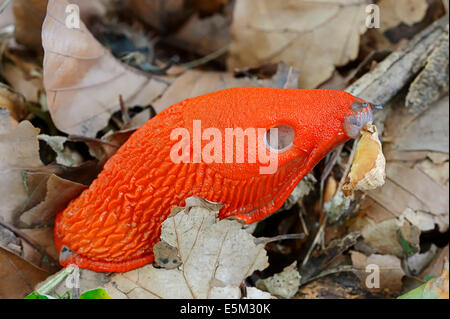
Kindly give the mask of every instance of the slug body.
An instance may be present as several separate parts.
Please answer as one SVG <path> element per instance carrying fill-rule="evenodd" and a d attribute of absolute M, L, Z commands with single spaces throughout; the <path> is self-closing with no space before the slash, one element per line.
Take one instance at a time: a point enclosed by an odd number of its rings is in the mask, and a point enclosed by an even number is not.
<path fill-rule="evenodd" d="M 56 217 L 54 233 L 61 265 L 75 264 L 83 268 L 107 272 L 125 272 L 153 261 L 152 248 L 159 239 L 162 222 L 169 216 L 172 207 L 183 205 L 186 198 L 196 196 L 224 204 L 218 218 L 235 217 L 245 223 L 251 223 L 261 219 L 280 208 L 299 181 L 332 149 L 355 135 L 367 120 L 371 120 L 371 106 L 343 91 L 254 88 L 247 87 L 223 90 L 183 101 L 168 108 L 139 128 L 106 164 L 103 170 L 89 188 L 76 198 Z M 289 146 L 277 153 L 276 172 L 261 175 L 260 167 L 268 165 L 258 161 L 231 162 L 199 161 L 194 159 L 196 143 L 184 144 L 174 134 L 175 129 L 180 128 L 189 133 L 190 137 L 195 137 L 194 121 L 201 124 L 203 130 L 211 128 L 225 136 L 227 128 L 261 128 L 267 130 L 282 125 L 293 128 L 294 136 Z M 174 151 L 180 146 L 187 152 L 182 161 L 174 161 Z M 211 142 L 214 134 L 202 134 L 201 148 Z M 223 153 L 231 147 L 222 140 L 215 150 Z M 251 157 L 255 151 L 245 151 L 245 157 Z"/>

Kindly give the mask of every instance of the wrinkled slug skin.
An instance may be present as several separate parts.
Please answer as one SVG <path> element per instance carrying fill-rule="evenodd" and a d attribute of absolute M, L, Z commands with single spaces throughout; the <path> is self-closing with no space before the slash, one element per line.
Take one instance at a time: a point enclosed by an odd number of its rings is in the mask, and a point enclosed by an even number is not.
<path fill-rule="evenodd" d="M 56 216 L 54 233 L 56 246 L 60 254 L 60 265 L 76 264 L 81 267 L 103 272 L 125 272 L 153 261 L 152 247 L 159 239 L 162 222 L 169 216 L 172 206 L 183 206 L 186 198 L 190 196 L 198 196 L 224 205 L 219 214 L 219 218 L 234 216 L 246 223 L 258 221 L 279 208 L 299 181 L 334 147 L 349 139 L 343 128 L 344 118 L 350 114 L 352 103 L 360 100 L 343 91 L 257 88 L 246 87 L 223 90 L 183 101 L 168 108 L 139 128 L 106 164 L 96 180 L 79 197 L 72 200 L 66 208 Z M 224 145 L 225 128 L 269 128 L 282 124 L 291 126 L 295 133 L 293 144 L 288 150 L 278 154 L 277 172 L 273 174 L 260 174 L 261 163 L 191 163 L 174 163 L 170 156 L 171 147 L 181 139 L 171 140 L 171 133 L 176 128 L 185 128 L 190 132 L 191 142 L 190 146 L 191 158 L 193 151 L 193 120 L 201 120 L 202 131 L 210 127 L 220 129 Z M 202 147 L 210 141 L 205 140 Z"/>

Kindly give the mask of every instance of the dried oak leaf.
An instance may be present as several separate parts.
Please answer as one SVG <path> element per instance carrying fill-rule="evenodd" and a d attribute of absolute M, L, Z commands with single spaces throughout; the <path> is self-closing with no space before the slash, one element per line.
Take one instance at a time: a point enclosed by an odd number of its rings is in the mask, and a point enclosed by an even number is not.
<path fill-rule="evenodd" d="M 335 66 L 340 66 L 357 57 L 359 49 L 360 35 L 365 32 L 366 2 L 359 0 L 303 1 L 293 0 L 263 0 L 257 1 L 244 0 L 236 2 L 231 30 L 233 36 L 228 63 L 230 69 L 253 66 L 267 62 L 277 62 L 282 61 L 297 68 L 301 73 L 299 88 L 315 88 L 332 76 Z"/>
<path fill-rule="evenodd" d="M 68 3 L 64 0 L 50 0 L 42 31 L 43 46 L 45 51 L 44 66 L 44 82 L 47 93 L 47 101 L 52 118 L 57 128 L 66 133 L 94 137 L 98 131 L 106 126 L 111 115 L 120 109 L 119 95 L 122 95 L 124 103 L 128 105 L 148 105 L 165 91 L 167 83 L 155 77 L 149 77 L 130 68 L 117 61 L 92 35 L 82 22 L 79 29 L 71 29 L 66 27 L 64 22 L 66 16 L 65 9 Z"/>
<path fill-rule="evenodd" d="M 178 255 L 182 264 L 176 269 L 159 269 L 149 265 L 121 274 L 114 275 L 105 287 L 113 298 L 241 298 L 239 285 L 256 270 L 262 270 L 268 266 L 268 258 L 263 244 L 256 245 L 252 236 L 245 231 L 237 221 L 217 219 L 217 211 L 212 211 L 206 208 L 193 207 L 187 213 L 184 209 L 174 216 L 167 219 L 162 223 L 161 239 L 178 250 Z"/>

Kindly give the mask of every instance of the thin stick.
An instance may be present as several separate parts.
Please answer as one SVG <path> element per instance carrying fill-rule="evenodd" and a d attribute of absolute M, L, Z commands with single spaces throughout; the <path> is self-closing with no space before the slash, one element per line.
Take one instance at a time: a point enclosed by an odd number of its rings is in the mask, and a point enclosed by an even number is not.
<path fill-rule="evenodd" d="M 350 170 L 354 157 L 357 146 L 360 139 L 360 137 L 359 137 L 353 141 L 353 144 L 352 149 L 350 154 L 349 159 L 345 166 L 344 174 L 342 176 L 338 185 L 337 190 L 341 190 L 342 186 L 343 185 Z"/>
<path fill-rule="evenodd" d="M 299 234 L 288 234 L 280 235 L 272 237 L 260 237 L 255 239 L 255 243 L 256 245 L 261 244 L 266 244 L 272 242 L 290 239 L 303 239 L 305 236 L 305 234 L 301 233 Z"/>
<path fill-rule="evenodd" d="M 125 104 L 123 98 L 121 94 L 119 96 L 119 103 L 122 114 L 122 121 L 124 122 L 123 125 L 124 126 L 130 122 L 131 120 L 130 116 L 129 115 L 128 109 Z"/>
<path fill-rule="evenodd" d="M 311 255 L 313 250 L 319 241 L 320 235 L 324 230 L 326 223 L 327 219 L 327 215 L 325 213 L 324 217 L 321 222 L 320 226 L 312 243 L 308 250 L 308 251 L 302 263 L 301 267 L 304 267 L 308 261 Z"/>
<path fill-rule="evenodd" d="M 304 219 L 303 213 L 307 211 L 306 210 L 302 201 L 299 201 L 298 204 L 300 207 L 299 214 L 299 218 L 303 229 L 306 236 L 309 236 L 309 231 L 307 227 L 306 223 Z"/>
<path fill-rule="evenodd" d="M 228 50 L 228 46 L 225 46 L 201 58 L 186 63 L 180 64 L 178 66 L 186 68 L 195 68 L 202 65 L 207 63 L 216 59 L 227 52 Z"/>
<path fill-rule="evenodd" d="M 303 283 L 302 282 L 300 286 L 303 286 L 314 281 L 327 276 L 335 273 L 346 272 L 353 272 L 356 270 L 350 265 L 342 265 L 331 269 L 325 270 L 318 275 L 307 280 L 307 281 Z"/>

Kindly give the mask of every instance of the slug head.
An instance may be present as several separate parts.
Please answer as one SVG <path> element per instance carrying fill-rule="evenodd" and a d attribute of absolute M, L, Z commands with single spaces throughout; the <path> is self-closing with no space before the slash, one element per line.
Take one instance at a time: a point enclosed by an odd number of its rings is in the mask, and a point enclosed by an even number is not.
<path fill-rule="evenodd" d="M 200 121 L 202 131 L 209 128 L 217 129 L 221 137 L 221 162 L 208 163 L 209 166 L 225 177 L 243 179 L 250 178 L 261 174 L 261 168 L 276 164 L 276 171 L 267 170 L 269 175 L 288 165 L 302 169 L 294 174 L 305 175 L 324 156 L 339 144 L 357 136 L 361 127 L 368 121 L 372 121 L 372 112 L 370 104 L 343 91 L 320 90 L 276 89 L 247 87 L 224 90 L 187 100 L 184 106 L 184 124 L 193 137 L 192 124 L 194 120 Z M 227 131 L 244 132 L 244 144 L 239 145 L 237 136 L 232 137 L 233 143 L 226 139 Z M 256 134 L 256 148 L 251 147 L 247 134 L 253 129 Z M 208 133 L 202 141 L 202 149 L 216 137 Z M 244 162 L 236 161 L 236 154 L 240 151 L 244 153 Z M 227 151 L 234 152 L 232 162 L 225 160 Z M 262 150 L 267 154 L 261 157 Z M 271 163 L 267 163 L 269 155 Z"/>

